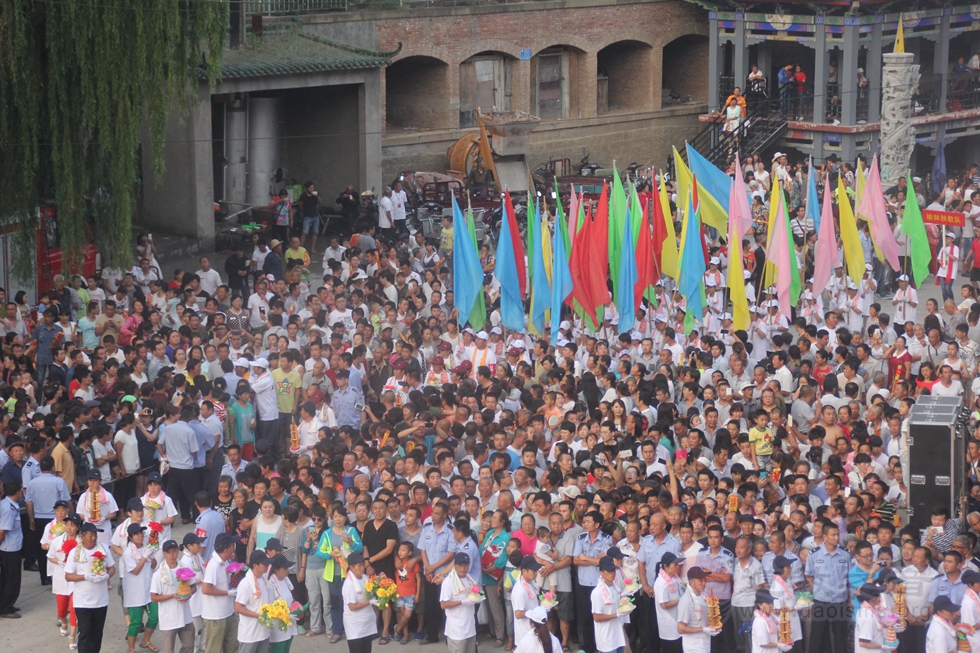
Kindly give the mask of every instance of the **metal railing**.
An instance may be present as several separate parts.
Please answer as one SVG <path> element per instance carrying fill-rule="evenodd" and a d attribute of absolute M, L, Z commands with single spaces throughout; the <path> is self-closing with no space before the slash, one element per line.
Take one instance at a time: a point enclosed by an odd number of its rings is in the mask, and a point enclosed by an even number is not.
<path fill-rule="evenodd" d="M 782 115 L 780 99 L 762 95 L 747 99 L 746 119 L 742 120 L 736 131 L 724 131 L 724 119 L 719 117 L 717 122 L 710 123 L 689 142 L 692 147 L 719 168 L 726 169 L 729 161 L 737 151 L 743 155 L 763 150 L 774 142 L 786 127 L 786 119 Z M 812 105 L 812 96 L 803 95 L 803 102 Z"/>

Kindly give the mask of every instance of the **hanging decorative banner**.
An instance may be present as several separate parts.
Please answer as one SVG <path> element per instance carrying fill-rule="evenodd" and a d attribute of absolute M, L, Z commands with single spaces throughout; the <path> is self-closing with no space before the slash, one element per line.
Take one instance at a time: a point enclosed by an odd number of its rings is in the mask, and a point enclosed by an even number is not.
<path fill-rule="evenodd" d="M 965 215 L 962 213 L 941 211 L 925 209 L 922 212 L 923 221 L 927 223 L 949 226 L 963 227 L 965 224 Z"/>

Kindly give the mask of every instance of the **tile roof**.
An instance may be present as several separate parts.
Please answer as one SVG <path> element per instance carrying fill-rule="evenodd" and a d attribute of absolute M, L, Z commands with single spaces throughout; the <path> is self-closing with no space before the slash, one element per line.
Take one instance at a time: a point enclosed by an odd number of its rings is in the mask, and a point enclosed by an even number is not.
<path fill-rule="evenodd" d="M 363 49 L 327 40 L 296 28 L 281 29 L 267 29 L 261 40 L 250 36 L 248 43 L 237 49 L 226 48 L 223 54 L 220 77 L 225 79 L 376 68 L 388 65 L 392 56 L 398 52 L 381 52 Z M 206 71 L 199 69 L 199 76 L 204 82 L 207 78 Z"/>

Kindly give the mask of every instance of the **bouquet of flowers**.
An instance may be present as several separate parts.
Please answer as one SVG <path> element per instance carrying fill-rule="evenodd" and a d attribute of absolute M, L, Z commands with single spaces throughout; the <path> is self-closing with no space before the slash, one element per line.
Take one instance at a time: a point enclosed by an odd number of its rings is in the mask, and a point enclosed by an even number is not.
<path fill-rule="evenodd" d="M 618 614 L 625 615 L 631 613 L 635 608 L 635 606 L 631 599 L 627 597 L 621 597 L 617 610 Z"/>
<path fill-rule="evenodd" d="M 163 527 L 159 522 L 151 521 L 149 524 L 149 536 L 147 546 L 150 549 L 158 549 L 160 545 L 160 536 L 163 531 Z"/>
<path fill-rule="evenodd" d="M 271 604 L 262 605 L 259 611 L 259 623 L 265 627 L 277 629 L 281 631 L 285 631 L 293 624 L 290 609 L 286 602 L 280 599 L 275 601 Z"/>
<path fill-rule="evenodd" d="M 74 539 L 66 539 L 63 543 L 61 549 L 62 553 L 67 557 L 74 549 L 77 545 L 77 541 Z"/>
<path fill-rule="evenodd" d="M 364 590 L 366 594 L 374 599 L 377 606 L 380 610 L 384 610 L 390 604 L 394 602 L 397 597 L 397 587 L 395 581 L 389 578 L 383 573 L 370 577 L 365 583 Z"/>
<path fill-rule="evenodd" d="M 182 567 L 177 569 L 174 575 L 178 583 L 177 598 L 178 601 L 185 601 L 189 599 L 193 593 L 191 584 L 195 577 L 194 571 L 190 568 Z"/>
<path fill-rule="evenodd" d="M 957 651 L 971 651 L 970 642 L 966 639 L 976 632 L 974 628 L 968 624 L 960 623 L 955 625 L 957 640 Z"/>
<path fill-rule="evenodd" d="M 227 565 L 226 572 L 229 577 L 229 589 L 232 590 L 237 589 L 245 574 L 245 564 L 236 561 L 232 561 Z"/>
<path fill-rule="evenodd" d="M 155 511 L 164 508 L 161 504 L 156 501 L 152 499 L 148 499 L 144 505 L 144 510 L 146 518 L 151 521 L 151 526 L 155 513 Z"/>
<path fill-rule="evenodd" d="M 810 607 L 813 605 L 814 599 L 812 593 L 808 592 L 800 592 L 795 594 L 796 602 L 796 609 L 802 609 Z"/>
<path fill-rule="evenodd" d="M 640 585 L 635 578 L 626 578 L 624 581 L 624 585 L 622 594 L 626 596 L 632 596 L 637 593 L 640 589 Z"/>
<path fill-rule="evenodd" d="M 471 603 L 478 604 L 486 600 L 486 595 L 479 586 L 473 585 L 470 590 L 467 594 L 467 600 Z"/>
<path fill-rule="evenodd" d="M 105 562 L 106 555 L 101 551 L 97 551 L 92 554 L 91 571 L 92 575 L 103 575 L 106 573 Z"/>
<path fill-rule="evenodd" d="M 558 604 L 556 593 L 549 591 L 542 593 L 539 597 L 539 605 L 548 609 L 554 608 Z"/>
<path fill-rule="evenodd" d="M 888 612 L 880 615 L 881 622 L 886 628 L 885 636 L 883 646 L 889 648 L 897 648 L 899 644 L 897 633 L 897 628 L 901 618 L 896 614 Z"/>

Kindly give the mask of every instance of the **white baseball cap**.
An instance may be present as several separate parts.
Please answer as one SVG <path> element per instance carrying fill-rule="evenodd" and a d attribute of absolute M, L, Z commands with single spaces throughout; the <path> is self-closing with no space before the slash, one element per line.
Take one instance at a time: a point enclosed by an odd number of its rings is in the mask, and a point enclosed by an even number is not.
<path fill-rule="evenodd" d="M 250 361 L 244 358 L 239 358 L 234 364 L 235 368 L 236 367 L 250 368 Z"/>
<path fill-rule="evenodd" d="M 476 333 L 475 337 L 479 339 L 488 340 L 489 336 L 486 331 L 481 330 L 477 333 Z"/>
<path fill-rule="evenodd" d="M 265 358 L 260 358 L 250 363 L 250 368 L 260 368 L 267 369 L 269 366 L 269 361 Z"/>

